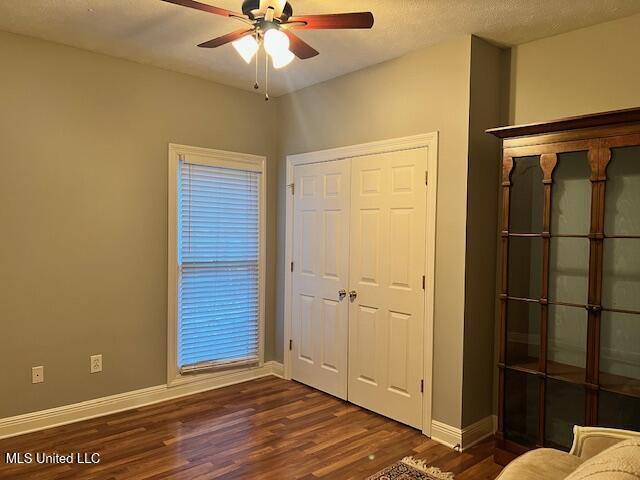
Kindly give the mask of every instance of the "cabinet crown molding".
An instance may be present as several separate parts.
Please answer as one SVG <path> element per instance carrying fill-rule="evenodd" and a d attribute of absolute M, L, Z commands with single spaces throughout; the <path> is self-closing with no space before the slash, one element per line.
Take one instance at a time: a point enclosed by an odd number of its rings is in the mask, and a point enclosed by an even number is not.
<path fill-rule="evenodd" d="M 589 128 L 627 124 L 640 122 L 640 107 L 632 108 L 563 118 L 546 122 L 539 122 L 527 124 L 494 128 L 485 131 L 486 132 L 503 139 L 543 134 Z"/>

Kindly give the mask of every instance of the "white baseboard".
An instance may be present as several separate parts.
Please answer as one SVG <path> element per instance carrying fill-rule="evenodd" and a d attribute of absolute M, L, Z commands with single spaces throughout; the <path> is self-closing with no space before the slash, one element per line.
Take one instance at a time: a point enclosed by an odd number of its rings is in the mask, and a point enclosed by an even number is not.
<path fill-rule="evenodd" d="M 456 448 L 462 446 L 462 433 L 461 429 L 457 428 L 435 420 L 432 420 L 431 433 L 431 438 L 436 441 L 450 448 Z"/>
<path fill-rule="evenodd" d="M 277 361 L 265 362 L 263 366 L 229 373 L 201 381 L 195 381 L 170 387 L 166 385 L 161 385 L 86 401 L 45 410 L 0 419 L 0 439 L 11 437 L 102 416 L 157 403 L 227 386 L 271 375 L 282 377 L 283 365 Z"/>
<path fill-rule="evenodd" d="M 467 427 L 462 430 L 462 449 L 463 451 L 472 447 L 483 440 L 493 435 L 497 429 L 497 417 L 494 415 L 490 415 Z"/>
<path fill-rule="evenodd" d="M 436 420 L 432 420 L 431 438 L 451 448 L 458 448 L 463 451 L 472 447 L 481 441 L 494 434 L 496 430 L 497 419 L 495 415 L 491 415 L 486 417 L 475 423 L 462 429 L 445 424 Z"/>
<path fill-rule="evenodd" d="M 284 366 L 281 362 L 271 361 L 273 362 L 270 362 L 272 366 L 271 374 L 275 376 L 280 378 L 284 378 Z"/>

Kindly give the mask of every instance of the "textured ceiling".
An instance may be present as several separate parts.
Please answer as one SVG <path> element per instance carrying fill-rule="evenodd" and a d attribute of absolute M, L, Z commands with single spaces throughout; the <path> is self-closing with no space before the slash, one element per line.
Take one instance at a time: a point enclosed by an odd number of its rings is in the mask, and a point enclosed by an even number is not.
<path fill-rule="evenodd" d="M 436 44 L 461 34 L 475 34 L 500 44 L 514 45 L 640 12 L 640 0 L 291 0 L 296 15 L 370 10 L 375 14 L 376 24 L 372 31 L 305 31 L 298 34 L 322 53 L 319 57 L 303 61 L 295 60 L 290 66 L 273 74 L 270 80 L 272 93 L 277 95 L 292 91 L 390 59 L 421 47 Z M 213 50 L 195 48 L 197 44 L 241 27 L 240 22 L 155 0 L 0 0 L 0 30 L 32 36 L 194 75 L 244 89 L 252 89 L 254 67 L 246 65 L 229 45 Z M 207 3 L 236 11 L 240 10 L 241 0 L 201 0 Z"/>

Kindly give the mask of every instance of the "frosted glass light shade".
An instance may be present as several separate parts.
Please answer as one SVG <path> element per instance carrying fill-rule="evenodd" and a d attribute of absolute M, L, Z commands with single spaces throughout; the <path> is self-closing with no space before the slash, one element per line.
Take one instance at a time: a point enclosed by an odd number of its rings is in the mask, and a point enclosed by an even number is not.
<path fill-rule="evenodd" d="M 273 65 L 275 69 L 280 69 L 290 64 L 293 60 L 295 58 L 294 54 L 287 49 L 282 51 L 276 52 L 276 54 L 272 54 L 271 57 L 273 61 Z"/>
<path fill-rule="evenodd" d="M 287 35 L 281 31 L 274 28 L 270 28 L 265 34 L 264 38 L 264 42 L 265 50 L 272 56 L 274 56 L 285 51 L 288 51 L 290 43 L 289 39 Z"/>
<path fill-rule="evenodd" d="M 249 35 L 237 40 L 232 43 L 237 52 L 238 52 L 247 64 L 251 63 L 252 59 L 255 55 L 259 49 L 259 45 L 255 38 L 251 35 Z"/>

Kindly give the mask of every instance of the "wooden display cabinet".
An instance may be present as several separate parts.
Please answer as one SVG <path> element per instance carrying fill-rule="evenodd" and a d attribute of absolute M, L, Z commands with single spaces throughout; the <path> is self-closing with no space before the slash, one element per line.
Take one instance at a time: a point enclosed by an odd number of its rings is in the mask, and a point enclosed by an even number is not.
<path fill-rule="evenodd" d="M 572 425 L 588 425 L 640 430 L 640 112 L 639 108 L 570 118 L 544 123 L 493 129 L 488 132 L 504 140 L 502 178 L 500 311 L 499 380 L 499 407 L 496 460 L 503 464 L 531 448 L 547 446 L 567 450 L 571 447 Z"/>

